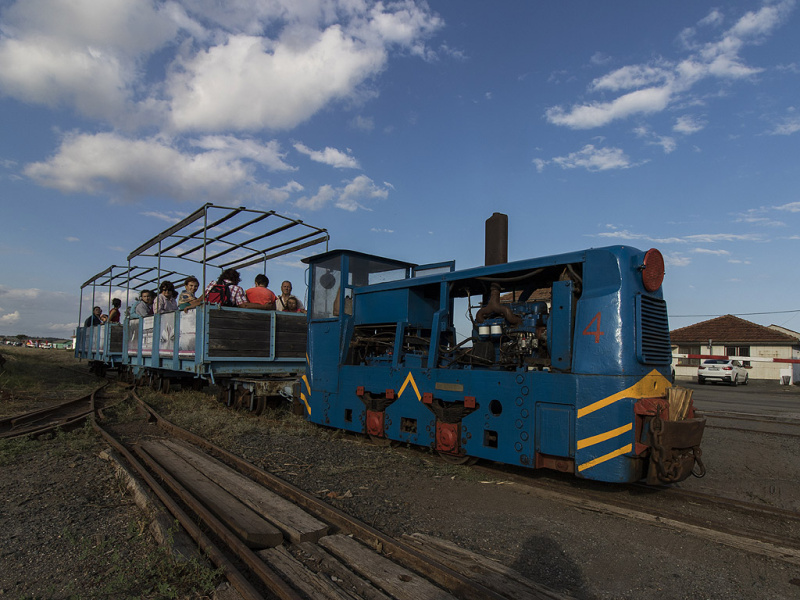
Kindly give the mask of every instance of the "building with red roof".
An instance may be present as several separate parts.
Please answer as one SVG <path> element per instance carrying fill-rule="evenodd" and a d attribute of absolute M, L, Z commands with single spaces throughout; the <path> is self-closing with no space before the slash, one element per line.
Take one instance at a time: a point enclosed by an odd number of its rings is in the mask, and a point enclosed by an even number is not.
<path fill-rule="evenodd" d="M 732 315 L 725 315 L 713 319 L 671 331 L 670 336 L 673 349 L 673 355 L 677 355 L 673 362 L 677 378 L 696 378 L 700 358 L 688 358 L 684 355 L 706 355 L 738 357 L 749 367 L 748 375 L 750 379 L 756 379 L 780 381 L 782 370 L 792 370 L 792 382 L 800 381 L 800 365 L 788 363 L 773 362 L 774 359 L 800 359 L 800 334 L 779 326 L 763 326 Z"/>

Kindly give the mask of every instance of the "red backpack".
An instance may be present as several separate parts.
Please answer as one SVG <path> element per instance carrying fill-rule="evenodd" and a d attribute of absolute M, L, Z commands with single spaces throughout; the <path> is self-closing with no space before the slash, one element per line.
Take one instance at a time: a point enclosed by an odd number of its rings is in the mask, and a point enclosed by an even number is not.
<path fill-rule="evenodd" d="M 218 282 L 213 284 L 206 295 L 206 301 L 211 304 L 219 304 L 223 306 L 231 307 L 236 306 L 232 299 L 229 284 L 222 282 Z"/>

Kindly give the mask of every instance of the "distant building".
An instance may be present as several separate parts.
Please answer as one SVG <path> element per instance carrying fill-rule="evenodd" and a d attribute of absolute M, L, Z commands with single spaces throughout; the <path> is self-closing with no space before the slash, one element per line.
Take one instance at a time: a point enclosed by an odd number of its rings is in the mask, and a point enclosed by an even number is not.
<path fill-rule="evenodd" d="M 775 362 L 771 359 L 800 359 L 800 334 L 774 325 L 768 327 L 762 326 L 732 315 L 726 315 L 671 331 L 670 336 L 674 355 L 721 355 L 739 357 L 748 368 L 748 378 L 753 379 L 780 381 L 781 370 L 790 370 L 792 375 L 792 383 L 800 382 L 800 365 Z M 673 361 L 677 378 L 695 378 L 701 359 L 676 357 Z M 760 359 L 748 361 L 748 357 Z"/>

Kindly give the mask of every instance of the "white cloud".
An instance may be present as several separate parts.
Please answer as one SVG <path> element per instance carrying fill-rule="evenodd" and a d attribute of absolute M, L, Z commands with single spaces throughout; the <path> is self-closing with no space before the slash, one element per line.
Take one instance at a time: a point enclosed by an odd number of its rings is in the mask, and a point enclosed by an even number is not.
<path fill-rule="evenodd" d="M 627 65 L 593 81 L 589 90 L 617 92 L 631 90 L 610 101 L 575 104 L 568 108 L 556 106 L 547 109 L 544 114 L 549 122 L 575 129 L 587 129 L 603 126 L 613 121 L 636 115 L 645 115 L 663 111 L 701 80 L 712 78 L 731 80 L 749 78 L 763 69 L 745 65 L 739 54 L 743 47 L 762 43 L 766 36 L 785 21 L 794 4 L 793 0 L 785 0 L 745 14 L 716 40 L 699 46 L 689 42 L 695 30 L 684 30 L 681 35 L 685 45 L 693 51 L 686 59 L 677 62 L 659 61 L 654 64 Z M 715 25 L 721 22 L 721 13 L 713 12 L 700 22 L 701 25 Z"/>
<path fill-rule="evenodd" d="M 335 207 L 352 212 L 359 209 L 372 210 L 365 203 L 372 200 L 387 198 L 392 185 L 385 183 L 381 186 L 376 185 L 368 176 L 360 175 L 352 180 L 343 182 L 344 186 L 336 188 L 330 185 L 321 186 L 314 196 L 300 198 L 296 203 L 296 207 L 311 210 L 318 210 L 332 202 Z"/>
<path fill-rule="evenodd" d="M 676 119 L 676 123 L 673 127 L 673 131 L 686 135 L 695 133 L 704 129 L 707 123 L 700 118 L 690 115 L 682 115 Z"/>
<path fill-rule="evenodd" d="M 786 223 L 765 217 L 756 216 L 755 214 L 746 214 L 736 219 L 735 222 L 747 223 L 752 224 L 775 227 L 785 227 Z"/>
<path fill-rule="evenodd" d="M 15 323 L 19 320 L 20 316 L 19 311 L 13 311 L 15 312 L 0 316 L 0 324 L 7 325 Z"/>
<path fill-rule="evenodd" d="M 0 297 L 2 297 L 4 301 L 8 300 L 13 301 L 25 301 L 38 298 L 42 295 L 42 291 L 36 288 L 20 289 L 9 288 L 6 286 L 0 285 Z"/>
<path fill-rule="evenodd" d="M 764 241 L 763 236 L 756 234 L 733 234 L 727 233 L 705 234 L 695 234 L 678 237 L 667 237 L 663 238 L 653 237 L 647 234 L 638 233 L 634 233 L 627 230 L 617 230 L 619 231 L 601 232 L 594 235 L 604 238 L 633 241 L 635 240 L 661 244 L 692 244 L 726 242 L 760 242 Z"/>
<path fill-rule="evenodd" d="M 318 210 L 326 205 L 337 196 L 337 191 L 330 185 L 322 185 L 314 196 L 308 197 L 303 197 L 297 200 L 296 205 L 299 208 L 311 210 Z"/>
<path fill-rule="evenodd" d="M 685 256 L 679 253 L 667 253 L 663 255 L 666 267 L 684 267 L 688 266 L 692 262 L 690 257 Z"/>
<path fill-rule="evenodd" d="M 791 135 L 800 131 L 800 116 L 787 116 L 780 121 L 773 129 L 768 132 L 773 135 Z"/>
<path fill-rule="evenodd" d="M 737 234 L 719 233 L 717 234 L 703 234 L 689 235 L 682 238 L 689 243 L 709 243 L 727 241 L 751 241 L 755 242 L 762 241 L 762 236 L 755 234 Z"/>
<path fill-rule="evenodd" d="M 634 129 L 634 132 L 637 136 L 645 139 L 647 144 L 659 146 L 663 149 L 666 154 L 668 154 L 674 151 L 676 147 L 676 143 L 674 138 L 667 136 L 660 136 L 651 131 L 645 126 L 641 126 Z"/>
<path fill-rule="evenodd" d="M 232 143 L 232 137 L 204 138 L 194 143 L 201 145 L 205 139 L 207 151 L 193 154 L 180 149 L 162 138 L 132 139 L 114 133 L 93 134 L 69 134 L 65 136 L 57 153 L 46 161 L 27 165 L 23 172 L 39 184 L 68 193 L 83 193 L 108 195 L 118 200 L 129 201 L 147 197 L 170 197 L 175 199 L 196 201 L 203 199 L 233 202 L 247 198 L 256 198 L 278 203 L 288 198 L 288 193 L 258 182 L 254 174 L 254 161 L 277 168 L 282 165 L 278 154 L 270 153 L 269 149 L 247 141 L 239 145 Z M 215 140 L 219 145 L 211 144 L 209 140 Z"/>
<path fill-rule="evenodd" d="M 375 126 L 374 119 L 371 117 L 365 117 L 358 115 L 352 119 L 350 123 L 353 128 L 363 131 L 372 131 Z"/>
<path fill-rule="evenodd" d="M 564 169 L 584 168 L 590 171 L 601 171 L 613 169 L 624 169 L 633 166 L 630 160 L 620 148 L 595 148 L 594 145 L 588 144 L 579 151 L 571 153 L 567 156 L 555 157 L 550 161 Z M 537 170 L 542 162 L 537 163 Z"/>
<path fill-rule="evenodd" d="M 294 144 L 294 148 L 299 152 L 308 156 L 314 161 L 337 168 L 360 168 L 358 161 L 349 154 L 331 147 L 327 147 L 321 151 L 311 149 L 299 142 Z"/>
<path fill-rule="evenodd" d="M 210 0 L 82 0 L 76 3 L 59 0 L 11 0 L 3 11 L 0 35 L 0 93 L 27 102 L 54 107 L 63 106 L 127 130 L 171 124 L 173 131 L 213 132 L 292 128 L 335 100 L 359 103 L 378 93 L 369 87 L 370 79 L 385 70 L 390 52 L 403 52 L 429 59 L 437 56 L 425 46 L 425 40 L 445 24 L 421 1 L 376 2 L 372 0 L 273 0 L 257 3 L 241 0 L 221 3 Z M 167 63 L 162 77 L 149 68 L 148 60 L 157 52 Z"/>
<path fill-rule="evenodd" d="M 628 93 L 610 102 L 574 106 L 568 111 L 559 106 L 547 109 L 546 114 L 547 120 L 554 124 L 566 126 L 575 129 L 588 129 L 605 125 L 615 120 L 627 117 L 636 114 L 647 114 L 661 111 L 668 105 L 671 98 L 671 89 L 667 87 L 638 90 Z"/>
<path fill-rule="evenodd" d="M 368 177 L 362 175 L 357 177 L 347 184 L 342 191 L 335 205 L 339 208 L 353 212 L 359 208 L 367 208 L 360 202 L 373 199 L 384 199 L 388 197 L 389 191 L 388 187 L 379 187 Z"/>
<path fill-rule="evenodd" d="M 776 210 L 785 211 L 794 213 L 796 212 L 800 212 L 800 201 L 796 202 L 793 202 L 778 206 L 772 207 Z"/>
<path fill-rule="evenodd" d="M 280 151 L 280 143 L 276 140 L 272 140 L 264 144 L 252 139 L 241 139 L 231 135 L 217 135 L 215 136 L 205 136 L 190 142 L 195 146 L 207 150 L 214 151 L 218 156 L 230 161 L 245 159 L 264 165 L 273 171 L 290 171 L 298 169 L 284 162 L 285 153 Z"/>
<path fill-rule="evenodd" d="M 143 217 L 144 216 L 164 221 L 168 223 L 173 224 L 177 223 L 181 220 L 187 216 L 184 214 L 179 216 L 175 214 L 171 215 L 156 211 L 146 211 L 141 213 Z"/>
<path fill-rule="evenodd" d="M 595 91 L 616 91 L 640 88 L 658 84 L 662 85 L 669 82 L 672 77 L 670 70 L 656 66 L 644 65 L 630 65 L 618 69 L 602 77 L 595 79 L 592 83 L 591 88 Z"/>
<path fill-rule="evenodd" d="M 381 3 L 339 2 L 305 6 L 318 8 L 305 14 L 293 11 L 287 1 L 273 24 L 292 17 L 274 39 L 261 36 L 262 27 L 243 27 L 243 31 L 230 33 L 214 45 L 178 59 L 168 74 L 166 89 L 171 105 L 171 121 L 176 130 L 227 130 L 289 129 L 305 121 L 330 102 L 347 99 L 360 102 L 375 94 L 365 84 L 386 67 L 389 50 L 396 46 L 426 59 L 432 56 L 424 44 L 424 39 L 443 25 L 442 20 L 430 13 L 426 6 L 409 2 Z M 328 13 L 320 20 L 319 8 Z M 332 22 L 335 15 L 340 22 Z"/>
<path fill-rule="evenodd" d="M 704 248 L 694 248 L 691 252 L 698 254 L 705 254 L 710 255 L 725 256 L 730 255 L 730 252 L 726 250 L 715 250 Z"/>
<path fill-rule="evenodd" d="M 64 2 L 57 0 L 24 0 L 11 5 L 3 14 L 3 34 L 0 38 L 0 91 L 20 100 L 54 107 L 67 104 L 87 116 L 113 120 L 119 118 L 134 98 L 134 84 L 141 76 L 139 61 L 161 47 L 176 35 L 177 27 L 157 5 L 147 0 L 84 0 L 80 2 Z"/>
<path fill-rule="evenodd" d="M 71 243 L 75 242 L 79 242 L 81 240 L 78 238 L 73 236 L 70 236 L 63 238 L 67 241 Z"/>
<path fill-rule="evenodd" d="M 289 43 L 276 43 L 261 37 L 242 35 L 231 35 L 224 44 L 214 46 L 180 62 L 169 74 L 166 90 L 171 101 L 171 120 L 177 130 L 228 130 L 289 129 L 308 119 L 332 100 L 355 96 L 357 87 L 384 67 L 387 57 L 383 46 L 367 46 L 345 35 L 339 25 L 333 25 L 310 40 L 297 39 Z M 217 90 L 228 90 L 221 94 Z"/>

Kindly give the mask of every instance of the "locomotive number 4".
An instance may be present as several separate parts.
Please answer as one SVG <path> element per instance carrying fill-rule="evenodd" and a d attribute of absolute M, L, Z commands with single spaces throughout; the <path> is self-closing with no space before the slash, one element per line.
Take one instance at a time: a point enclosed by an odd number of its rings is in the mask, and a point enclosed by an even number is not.
<path fill-rule="evenodd" d="M 595 336 L 595 343 L 599 343 L 601 335 L 605 335 L 603 331 L 600 331 L 601 321 L 601 314 L 599 311 L 586 327 L 583 331 L 583 335 Z M 594 324 L 594 330 L 591 329 Z"/>

